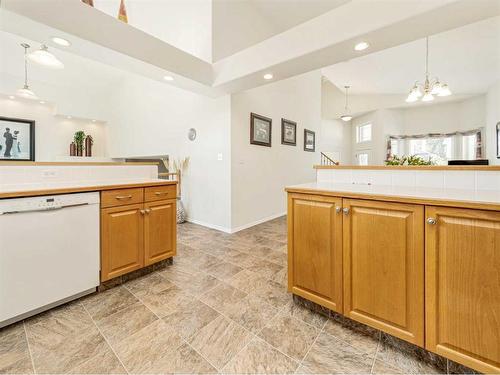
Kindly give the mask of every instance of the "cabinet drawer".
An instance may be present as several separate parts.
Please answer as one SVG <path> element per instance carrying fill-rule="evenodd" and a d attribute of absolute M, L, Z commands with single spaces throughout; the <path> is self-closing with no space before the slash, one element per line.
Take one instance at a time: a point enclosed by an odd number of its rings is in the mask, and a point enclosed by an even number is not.
<path fill-rule="evenodd" d="M 144 188 L 134 188 L 132 189 L 120 189 L 105 191 L 101 192 L 101 206 L 102 208 L 142 203 L 144 200 Z"/>
<path fill-rule="evenodd" d="M 172 199 L 176 198 L 176 185 L 170 185 L 166 186 L 149 187 L 145 188 L 145 193 L 144 200 L 147 202 L 155 201 L 159 200 Z"/>

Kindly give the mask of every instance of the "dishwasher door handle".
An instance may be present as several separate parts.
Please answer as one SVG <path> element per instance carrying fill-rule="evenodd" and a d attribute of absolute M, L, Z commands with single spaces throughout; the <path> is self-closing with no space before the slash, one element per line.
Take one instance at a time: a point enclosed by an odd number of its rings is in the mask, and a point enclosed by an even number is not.
<path fill-rule="evenodd" d="M 88 205 L 90 203 L 78 203 L 80 204 L 75 204 L 69 205 L 50 207 L 42 208 L 26 210 L 18 211 L 11 211 L 1 212 L 0 215 L 14 214 L 23 213 L 44 212 L 61 210 L 67 208 L 79 207 Z"/>

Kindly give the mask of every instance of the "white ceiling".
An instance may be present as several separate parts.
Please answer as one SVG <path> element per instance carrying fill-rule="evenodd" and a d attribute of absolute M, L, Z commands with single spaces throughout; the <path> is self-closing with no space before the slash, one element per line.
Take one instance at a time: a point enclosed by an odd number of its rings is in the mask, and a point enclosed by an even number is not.
<path fill-rule="evenodd" d="M 263 23 L 272 24 L 274 28 L 270 37 L 247 47 L 230 47 L 244 49 L 211 64 L 211 49 L 198 49 L 211 43 L 211 20 L 207 20 L 205 7 L 212 4 L 211 0 L 126 0 L 130 25 L 116 19 L 116 8 L 104 12 L 86 5 L 80 0 L 0 0 L 0 30 L 53 46 L 49 37 L 56 35 L 69 39 L 72 43 L 65 51 L 163 82 L 163 76 L 167 74 L 176 78 L 169 84 L 202 94 L 213 96 L 240 91 L 270 83 L 263 79 L 263 74 L 273 72 L 273 82 L 354 58 L 376 52 L 448 30 L 500 15 L 500 0 L 400 0 L 351 0 L 341 5 L 342 1 L 324 2 L 313 0 L 245 0 L 240 3 L 250 6 L 254 12 L 226 18 L 225 23 L 236 22 L 235 26 L 226 31 L 225 39 L 236 38 L 244 19 L 251 25 L 257 25 L 257 20 L 273 19 Z M 158 24 L 167 23 L 175 33 L 168 33 L 173 41 L 165 42 L 158 33 L 166 28 L 160 28 L 147 32 L 132 26 L 142 16 L 145 23 L 150 12 L 155 12 Z M 353 51 L 353 45 L 360 40 L 368 40 L 371 45 L 370 49 L 361 53 Z M 163 4 L 177 4 L 177 11 L 165 11 Z M 113 4 L 119 0 L 94 0 L 95 4 Z M 242 26 L 244 36 L 254 36 L 253 29 L 249 31 Z M 321 14 L 328 5 L 335 8 Z M 236 0 L 225 8 L 224 2 L 221 9 L 231 8 Z M 246 39 L 242 45 L 254 42 Z M 220 26 L 224 21 L 214 22 Z M 216 0 L 215 7 L 220 3 Z"/>
<path fill-rule="evenodd" d="M 491 84 L 500 79 L 500 17 L 494 17 L 449 31 L 434 35 L 429 38 L 429 69 L 432 76 L 438 76 L 440 80 L 447 82 L 451 90 L 457 94 L 477 94 L 484 93 Z M 340 89 L 347 84 L 351 86 L 350 92 L 354 94 L 399 94 L 408 92 L 415 80 L 422 81 L 425 77 L 425 39 L 420 39 L 415 41 L 333 65 L 322 70 L 323 75 Z"/>
<path fill-rule="evenodd" d="M 350 0 L 224 0 L 212 0 L 212 60 L 216 61 L 234 54 L 255 44 L 287 30 L 351 1 Z"/>

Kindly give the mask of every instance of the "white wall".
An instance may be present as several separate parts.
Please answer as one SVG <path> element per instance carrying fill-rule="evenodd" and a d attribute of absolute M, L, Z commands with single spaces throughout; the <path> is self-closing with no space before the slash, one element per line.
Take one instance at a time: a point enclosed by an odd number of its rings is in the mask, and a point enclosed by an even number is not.
<path fill-rule="evenodd" d="M 314 181 L 315 173 L 312 166 L 319 161 L 318 147 L 321 128 L 321 73 L 316 71 L 236 94 L 231 96 L 231 137 L 232 223 L 233 230 L 267 218 L 283 214 L 286 210 L 286 196 L 283 188 L 288 185 Z M 249 141 L 250 112 L 272 118 L 272 147 L 251 145 Z M 297 146 L 289 146 L 281 144 L 281 117 L 297 122 Z M 303 138 L 304 128 L 316 131 L 316 153 L 303 151 Z"/>
<path fill-rule="evenodd" d="M 352 163 L 351 150 L 351 131 L 352 127 L 350 122 L 346 122 L 339 120 L 321 119 L 321 127 L 320 136 L 318 144 L 319 145 L 318 150 L 325 153 L 328 156 L 334 156 L 334 160 L 339 162 L 343 165 L 348 165 Z M 336 155 L 338 155 L 338 161 L 337 159 Z"/>
<path fill-rule="evenodd" d="M 231 226 L 230 219 L 231 188 L 230 169 L 231 156 L 230 139 L 230 103 L 229 96 L 214 99 L 205 97 L 137 76 L 127 75 L 117 88 L 109 103 L 112 110 L 109 125 L 109 153 L 115 157 L 129 157 L 167 154 L 174 158 L 190 156 L 190 165 L 183 179 L 183 197 L 190 220 L 220 229 L 229 230 Z M 194 142 L 188 141 L 188 130 L 193 127 L 197 130 L 197 137 Z M 222 160 L 218 160 L 218 153 L 222 154 Z"/>

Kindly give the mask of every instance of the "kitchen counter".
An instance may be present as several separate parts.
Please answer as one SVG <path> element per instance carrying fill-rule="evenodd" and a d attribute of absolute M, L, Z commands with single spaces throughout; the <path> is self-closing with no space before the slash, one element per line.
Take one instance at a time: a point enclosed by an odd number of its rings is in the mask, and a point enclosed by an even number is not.
<path fill-rule="evenodd" d="M 157 179 L 115 179 L 117 180 L 99 181 L 86 181 L 64 182 L 31 183 L 23 184 L 0 184 L 0 199 L 5 198 L 14 198 L 45 195 L 62 194 L 81 192 L 101 191 L 108 190 L 130 188 L 153 186 L 176 185 L 177 181 Z"/>
<path fill-rule="evenodd" d="M 305 193 L 311 193 L 321 195 L 338 196 L 346 198 L 353 198 L 379 200 L 399 202 L 470 208 L 476 208 L 490 210 L 500 210 L 500 191 L 496 190 L 476 190 L 443 188 L 411 187 L 378 185 L 362 184 L 335 183 L 326 181 L 322 182 L 314 182 L 286 187 L 286 192 Z"/>

